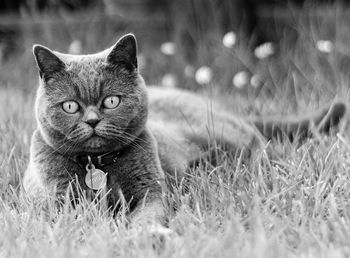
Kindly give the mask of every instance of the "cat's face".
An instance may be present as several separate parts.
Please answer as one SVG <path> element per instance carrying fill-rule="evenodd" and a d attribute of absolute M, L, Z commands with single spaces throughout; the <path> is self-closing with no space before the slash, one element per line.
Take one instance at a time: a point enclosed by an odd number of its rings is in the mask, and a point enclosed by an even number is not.
<path fill-rule="evenodd" d="M 58 53 L 41 46 L 34 46 L 34 53 L 39 70 L 41 81 L 37 94 L 36 109 L 37 119 L 41 133 L 47 143 L 60 152 L 69 154 L 84 153 L 101 153 L 116 150 L 131 143 L 144 128 L 147 117 L 147 96 L 144 81 L 137 71 L 136 46 L 136 41 L 133 35 L 126 35 L 117 42 L 115 46 L 102 52 L 93 55 L 77 56 Z"/>

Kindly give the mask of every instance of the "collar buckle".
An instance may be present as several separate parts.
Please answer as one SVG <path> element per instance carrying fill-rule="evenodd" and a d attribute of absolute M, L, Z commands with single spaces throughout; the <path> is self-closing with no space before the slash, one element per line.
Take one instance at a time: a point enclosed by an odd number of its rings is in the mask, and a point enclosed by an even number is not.
<path fill-rule="evenodd" d="M 105 165 L 102 163 L 102 156 L 104 155 L 99 155 L 101 156 L 97 156 L 97 160 L 98 166 L 102 167 L 103 166 Z"/>

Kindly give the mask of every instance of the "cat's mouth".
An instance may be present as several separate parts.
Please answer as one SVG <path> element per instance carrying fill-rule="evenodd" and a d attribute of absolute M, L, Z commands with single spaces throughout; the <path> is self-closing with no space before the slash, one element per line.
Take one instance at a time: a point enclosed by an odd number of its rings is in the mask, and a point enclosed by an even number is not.
<path fill-rule="evenodd" d="M 81 147 L 82 147 L 87 150 L 93 151 L 101 151 L 101 149 L 104 149 L 107 144 L 108 146 L 106 139 L 102 137 L 95 134 L 93 134 L 83 142 Z"/>
<path fill-rule="evenodd" d="M 103 135 L 102 135 L 97 131 L 93 129 L 94 130 L 92 130 L 87 134 L 85 136 L 83 140 L 84 142 L 93 141 L 102 140 L 102 139 L 106 140 L 106 137 Z"/>
<path fill-rule="evenodd" d="M 105 141 L 106 139 L 106 138 L 94 132 L 86 141 L 103 141 L 101 140 Z"/>
<path fill-rule="evenodd" d="M 98 128 L 93 129 L 89 127 L 89 130 L 85 130 L 87 129 L 86 127 L 82 134 L 78 132 L 79 133 L 71 134 L 76 137 L 74 137 L 73 142 L 78 143 L 80 143 L 76 145 L 76 151 L 78 152 L 99 153 L 113 150 L 114 149 L 119 145 L 115 138 L 112 138 L 111 135 L 105 134 L 107 133 L 103 130 L 98 130 Z"/>

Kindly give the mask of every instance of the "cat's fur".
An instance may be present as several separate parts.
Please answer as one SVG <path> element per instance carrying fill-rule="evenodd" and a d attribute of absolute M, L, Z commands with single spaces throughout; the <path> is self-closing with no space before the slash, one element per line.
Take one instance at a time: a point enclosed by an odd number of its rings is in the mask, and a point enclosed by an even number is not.
<path fill-rule="evenodd" d="M 116 163 L 103 167 L 104 172 L 108 173 L 107 188 L 111 190 L 110 195 L 111 204 L 116 203 L 122 196 L 129 204 L 135 220 L 141 223 L 162 217 L 162 194 L 166 187 L 165 179 L 182 178 L 186 169 L 197 161 L 214 141 L 221 143 L 231 151 L 246 149 L 250 150 L 261 142 L 261 135 L 271 138 L 281 137 L 284 133 L 291 138 L 296 135 L 302 136 L 307 134 L 312 123 L 322 131 L 328 131 L 332 123 L 337 124 L 345 111 L 344 103 L 335 103 L 331 109 L 327 108 L 301 119 L 291 120 L 268 120 L 263 123 L 260 119 L 242 119 L 204 97 L 186 91 L 173 89 L 147 88 L 137 69 L 136 48 L 136 41 L 133 35 L 129 34 L 122 38 L 111 48 L 93 55 L 69 55 L 55 52 L 38 45 L 34 46 L 34 55 L 39 69 L 40 79 L 35 108 L 38 127 L 33 134 L 30 152 L 30 161 L 23 180 L 25 191 L 32 196 L 46 192 L 57 195 L 64 195 L 69 184 L 77 178 L 82 189 L 89 191 L 84 181 L 86 170 L 74 161 L 74 157 L 81 155 L 91 155 L 119 150 L 124 150 Z M 101 107 L 101 101 L 108 95 L 121 95 L 120 105 L 112 110 L 106 110 Z M 67 114 L 62 108 L 62 101 L 75 100 L 82 106 L 77 114 Z M 92 114 L 99 121 L 94 130 L 87 121 Z M 173 181 L 167 180 L 169 186 Z"/>

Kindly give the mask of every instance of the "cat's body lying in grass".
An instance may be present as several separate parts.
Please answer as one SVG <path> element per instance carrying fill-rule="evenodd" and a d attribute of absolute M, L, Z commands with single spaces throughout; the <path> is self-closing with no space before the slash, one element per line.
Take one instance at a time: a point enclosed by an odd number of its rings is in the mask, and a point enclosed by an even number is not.
<path fill-rule="evenodd" d="M 36 195 L 46 192 L 57 195 L 64 195 L 69 184 L 77 179 L 82 189 L 91 192 L 88 174 L 94 167 L 105 172 L 107 181 L 106 187 L 110 192 L 109 197 L 110 205 L 116 204 L 120 197 L 125 199 L 134 215 L 134 221 L 142 223 L 163 217 L 162 193 L 173 181 L 169 179 L 181 179 L 185 171 L 205 153 L 212 142 L 222 143 L 231 151 L 256 148 L 259 144 L 261 134 L 269 138 L 275 138 L 285 134 L 291 138 L 296 135 L 302 136 L 308 133 L 311 124 L 315 124 L 320 131 L 328 131 L 331 124 L 336 124 L 345 113 L 345 104 L 335 103 L 330 110 L 326 108 L 307 117 L 293 121 L 285 120 L 272 120 L 263 122 L 259 120 L 246 120 L 235 115 L 216 104 L 196 94 L 185 91 L 154 88 L 147 88 L 137 69 L 136 42 L 133 35 L 126 35 L 111 48 L 94 55 L 77 56 L 62 54 L 40 46 L 34 46 L 34 54 L 39 68 L 40 80 L 36 103 L 36 113 L 38 128 L 33 135 L 30 153 L 30 162 L 24 177 L 24 188 L 29 195 Z"/>

